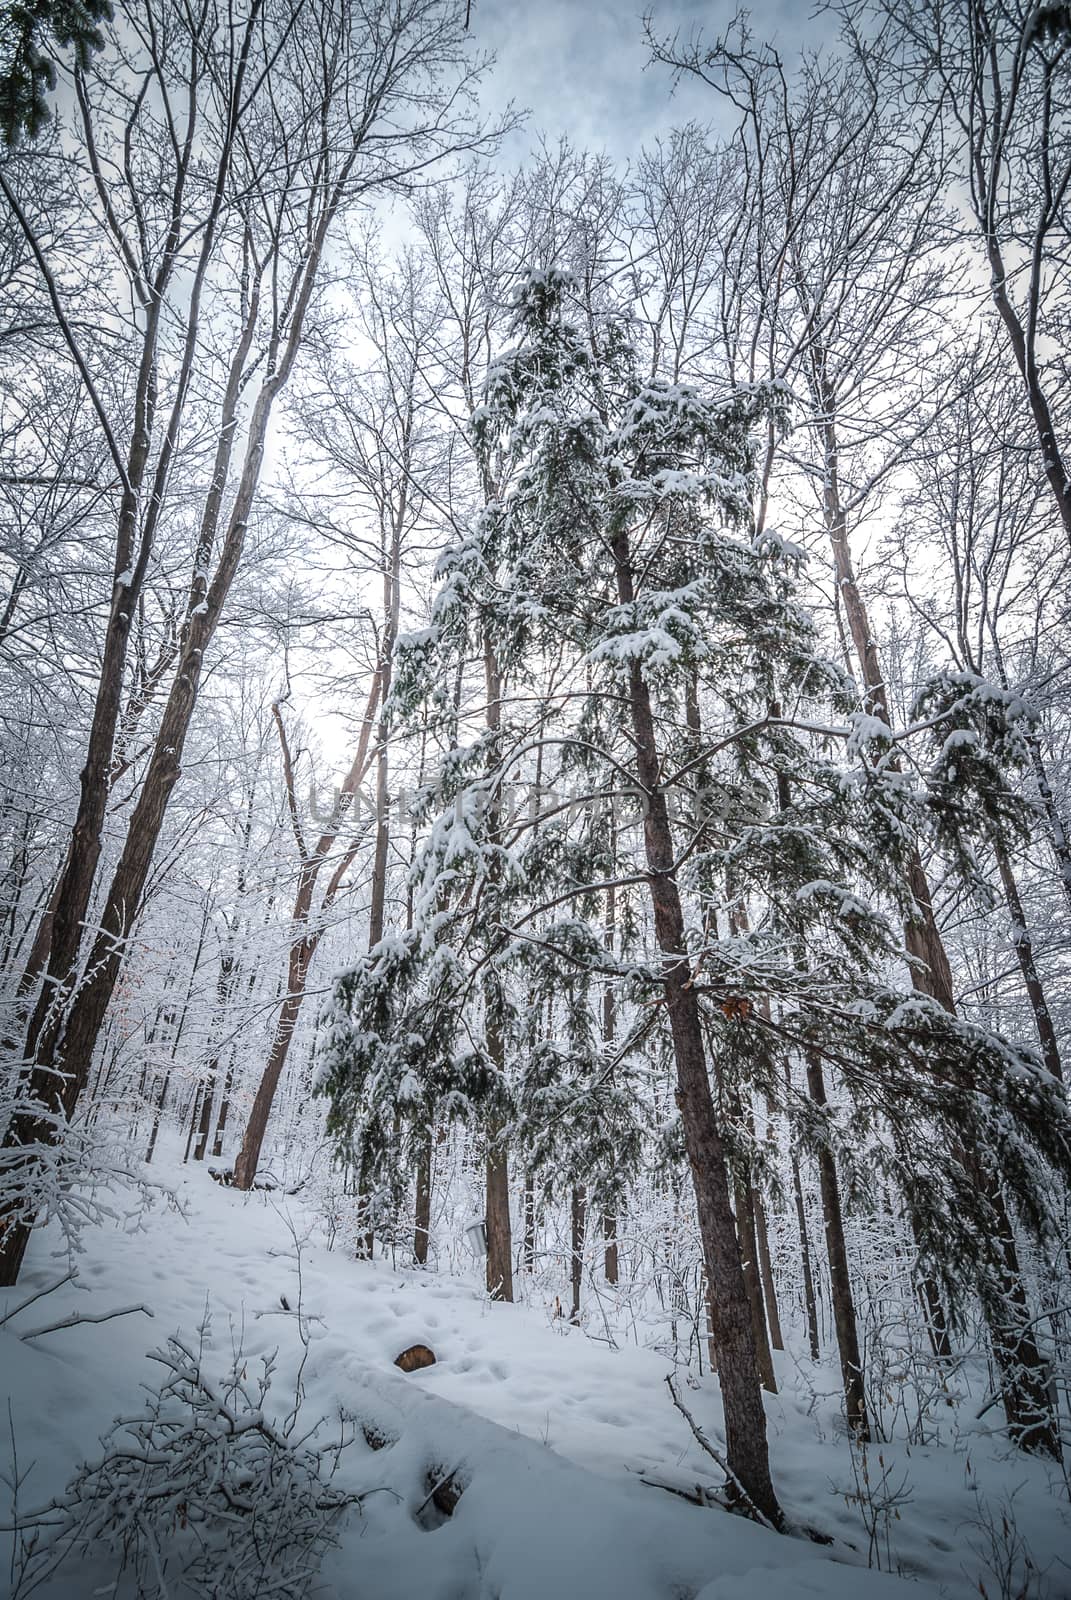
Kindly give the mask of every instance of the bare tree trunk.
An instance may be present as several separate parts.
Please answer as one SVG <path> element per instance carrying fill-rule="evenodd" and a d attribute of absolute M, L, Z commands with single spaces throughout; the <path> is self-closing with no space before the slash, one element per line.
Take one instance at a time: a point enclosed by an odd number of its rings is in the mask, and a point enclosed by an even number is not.
<path fill-rule="evenodd" d="M 199 1108 L 203 1098 L 204 1088 L 203 1084 L 197 1084 L 190 1101 L 190 1124 L 184 1149 L 183 1164 L 188 1164 Z"/>
<path fill-rule="evenodd" d="M 536 1243 L 536 1214 L 535 1197 L 530 1174 L 525 1184 L 524 1199 L 524 1215 L 523 1258 L 524 1270 L 528 1273 L 533 1273 L 535 1265 Z"/>
<path fill-rule="evenodd" d="M 616 1214 L 605 1212 L 603 1216 L 604 1254 L 604 1274 L 608 1284 L 615 1285 L 619 1282 L 618 1231 L 618 1218 Z"/>
<path fill-rule="evenodd" d="M 793 1149 L 790 1156 L 794 1198 L 800 1238 L 805 1313 L 811 1359 L 817 1363 L 821 1354 L 818 1329 L 817 1304 L 811 1261 L 811 1255 L 798 1157 Z"/>
<path fill-rule="evenodd" d="M 572 1189 L 570 1212 L 570 1232 L 571 1252 L 570 1256 L 571 1304 L 570 1321 L 577 1325 L 580 1319 L 583 1269 L 583 1255 L 586 1221 L 586 1189 L 582 1186 L 577 1186 Z"/>
<path fill-rule="evenodd" d="M 508 1162 L 508 1153 L 499 1131 L 494 1128 L 489 1130 L 486 1163 L 485 1221 L 487 1237 L 486 1282 L 488 1292 L 493 1299 L 512 1302 L 514 1298 Z"/>
<path fill-rule="evenodd" d="M 194 1159 L 199 1162 L 205 1158 L 211 1127 L 217 1080 L 219 1075 L 220 1051 L 217 1045 L 210 1059 L 205 1077 L 205 1093 L 202 1104 L 196 1144 L 194 1150 Z M 233 986 L 235 965 L 234 950 L 226 950 L 221 960 L 217 989 L 219 1015 L 222 1019 Z"/>
<path fill-rule="evenodd" d="M 615 1285 L 619 1282 L 618 1244 L 617 1240 L 618 1218 L 615 1211 L 604 1210 L 602 1217 L 604 1244 L 604 1276 L 608 1284 Z M 616 1009 L 613 985 L 607 982 L 603 994 L 602 1021 L 602 1037 L 608 1052 L 612 1051 L 616 1035 Z M 612 886 L 606 890 L 604 925 L 604 938 L 607 950 L 612 955 L 615 949 L 616 932 L 616 889 Z M 616 827 L 611 819 L 610 830 L 610 847 L 612 855 L 616 855 Z"/>
<path fill-rule="evenodd" d="M 170 1081 L 170 1070 L 162 1076 L 159 1093 L 154 1110 L 154 1114 L 150 1137 L 145 1157 L 146 1164 L 150 1164 L 153 1158 Z"/>
<path fill-rule="evenodd" d="M 1003 843 L 999 841 L 993 846 L 1012 926 L 1012 939 L 1035 1022 L 1045 1069 L 1061 1082 L 1063 1077 L 1059 1047 L 1034 955 L 1033 943 L 1009 855 Z"/>
<path fill-rule="evenodd" d="M 279 1016 L 268 1061 L 254 1097 L 241 1148 L 235 1162 L 233 1186 L 244 1191 L 250 1189 L 254 1181 L 275 1095 L 285 1065 L 304 996 L 308 962 L 304 943 L 291 948 L 289 961 L 288 986 Z"/>
<path fill-rule="evenodd" d="M 1025 390 L 1027 402 L 1041 451 L 1042 465 L 1066 535 L 1071 544 L 1071 474 L 1058 442 L 1053 415 L 1037 359 L 1037 312 L 1042 298 L 1044 273 L 1041 256 L 1045 231 L 1035 230 L 1027 291 L 1031 302 L 1025 327 L 1008 293 L 1009 273 L 990 210 L 997 187 L 996 176 L 986 172 L 987 157 L 992 139 L 986 123 L 999 120 L 1000 110 L 995 106 L 980 118 L 972 116 L 971 158 L 976 213 L 989 264 L 991 297 L 1004 327 Z"/>
<path fill-rule="evenodd" d="M 863 1377 L 854 1304 L 850 1278 L 838 1179 L 832 1151 L 824 1146 L 818 1153 L 819 1175 L 830 1277 L 830 1287 L 849 1427 L 859 1440 L 868 1441 L 871 1436 L 864 1395 Z M 827 1102 L 821 1059 L 814 1051 L 808 1051 L 806 1057 L 808 1091 L 816 1105 L 825 1109 Z"/>
<path fill-rule="evenodd" d="M 487 1234 L 486 1284 L 492 1298 L 510 1301 L 514 1299 L 509 1184 L 508 1149 L 501 1125 L 493 1121 L 487 1131 L 485 1227 Z M 500 999 L 498 974 L 492 969 L 484 985 L 484 1029 L 488 1053 L 495 1073 L 505 1075 L 505 1049 L 498 1009 Z M 493 736 L 500 730 L 503 684 L 490 639 L 485 636 L 483 649 L 486 704 L 485 725 Z M 491 837 L 497 833 L 497 811 L 489 819 Z"/>
<path fill-rule="evenodd" d="M 414 1259 L 419 1266 L 426 1265 L 429 1249 L 432 1189 L 433 1136 L 429 1127 L 422 1139 L 418 1156 L 415 1189 Z"/>
<path fill-rule="evenodd" d="M 724 1410 L 729 1467 L 753 1505 L 777 1527 L 783 1519 L 771 1482 L 765 1419 L 758 1374 L 756 1348 L 729 1191 L 725 1154 L 711 1093 L 698 1000 L 688 957 L 683 910 L 675 874 L 673 841 L 660 766 L 650 694 L 638 662 L 632 661 L 629 671 L 629 711 L 637 752 L 638 777 L 647 797 L 644 836 L 656 936 L 663 962 L 662 988 L 672 1039 L 677 1078 L 677 1098 L 697 1205 L 699 1225 L 707 1271 Z M 633 604 L 634 590 L 627 534 L 620 528 L 611 540 L 620 603 Z"/>
<path fill-rule="evenodd" d="M 756 1349 L 758 1370 L 762 1385 L 768 1392 L 777 1393 L 777 1387 L 766 1323 L 760 1274 L 757 1257 L 755 1218 L 753 1199 L 754 1190 L 746 1181 L 738 1180 L 735 1185 L 736 1221 L 742 1259 L 742 1264 Z"/>
<path fill-rule="evenodd" d="M 771 1344 L 774 1350 L 783 1351 L 785 1347 L 780 1322 L 775 1282 L 773 1275 L 765 1209 L 759 1190 L 753 1187 L 752 1198 L 761 1277 Z"/>
<path fill-rule="evenodd" d="M 222 1094 L 220 1101 L 212 1153 L 214 1159 L 220 1159 L 223 1155 L 225 1135 L 229 1114 L 231 1097 L 233 1086 L 233 1063 L 229 1062 L 225 1076 Z"/>
<path fill-rule="evenodd" d="M 258 1086 L 234 1169 L 234 1187 L 245 1190 L 252 1186 L 277 1089 L 302 1007 L 310 965 L 323 933 L 323 923 L 311 927 L 313 901 L 320 872 L 338 838 L 345 809 L 367 769 L 368 745 L 383 678 L 378 669 L 372 683 L 356 752 L 341 789 L 335 814 L 312 850 L 307 848 L 300 824 L 292 760 L 279 706 L 272 707 L 283 753 L 285 784 L 301 866 L 292 916 L 294 935 L 289 953 L 286 997 L 278 1018 L 267 1065 Z M 321 902 L 320 917 L 331 907 L 357 848 L 357 836 L 337 863 Z M 382 923 L 370 927 L 370 946 L 382 938 Z M 378 903 L 381 919 L 383 902 Z"/>

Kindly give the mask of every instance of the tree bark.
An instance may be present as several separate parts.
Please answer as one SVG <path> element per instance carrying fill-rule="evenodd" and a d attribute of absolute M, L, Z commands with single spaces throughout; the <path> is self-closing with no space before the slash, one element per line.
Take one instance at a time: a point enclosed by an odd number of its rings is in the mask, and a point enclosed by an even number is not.
<path fill-rule="evenodd" d="M 738 1180 L 735 1185 L 736 1222 L 757 1357 L 758 1371 L 763 1388 L 772 1393 L 778 1392 L 767 1328 L 757 1250 L 753 1189 L 747 1181 Z"/>
<path fill-rule="evenodd" d="M 535 1196 L 530 1174 L 525 1184 L 524 1203 L 523 1264 L 525 1272 L 530 1273 L 534 1272 L 536 1248 L 536 1213 Z"/>
<path fill-rule="evenodd" d="M 485 1222 L 487 1237 L 486 1280 L 487 1290 L 492 1299 L 512 1302 L 514 1298 L 512 1263 L 512 1241 L 510 1211 L 508 1153 L 499 1129 L 493 1127 L 489 1132 L 486 1161 Z"/>
<path fill-rule="evenodd" d="M 603 1212 L 604 1252 L 604 1274 L 608 1284 L 617 1285 L 619 1281 L 618 1230 L 618 1217 L 615 1213 Z"/>
<path fill-rule="evenodd" d="M 752 1198 L 761 1277 L 771 1344 L 774 1350 L 781 1351 L 785 1349 L 780 1322 L 776 1288 L 773 1273 L 764 1203 L 758 1189 L 753 1187 Z"/>
<path fill-rule="evenodd" d="M 791 1151 L 791 1167 L 794 1199 L 800 1238 L 805 1313 L 811 1359 L 815 1362 L 819 1361 L 821 1353 L 818 1328 L 817 1303 L 811 1260 L 811 1254 L 799 1164 L 796 1154 Z"/>
<path fill-rule="evenodd" d="M 257 1089 L 234 1170 L 234 1188 L 249 1190 L 254 1181 L 275 1095 L 287 1058 L 304 997 L 309 957 L 305 942 L 291 948 L 288 964 L 288 985 L 276 1027 L 267 1064 Z"/>
<path fill-rule="evenodd" d="M 587 1202 L 586 1189 L 582 1185 L 572 1188 L 570 1214 L 570 1235 L 571 1249 L 570 1260 L 571 1304 L 570 1321 L 574 1324 L 580 1324 L 583 1266 L 583 1254 L 586 1222 Z"/>
<path fill-rule="evenodd" d="M 603 1210 L 602 1221 L 604 1244 L 604 1276 L 608 1284 L 615 1285 L 619 1282 L 619 1266 L 617 1232 L 618 1218 L 616 1211 Z M 607 983 L 603 992 L 602 1019 L 602 1038 L 608 1052 L 612 1051 L 616 1035 L 616 1010 L 614 989 L 612 983 Z M 604 937 L 607 951 L 613 956 L 617 934 L 616 890 L 612 885 L 606 892 L 604 923 Z M 610 849 L 616 853 L 616 827 L 611 819 L 610 830 Z"/>
<path fill-rule="evenodd" d="M 508 1150 L 502 1124 L 493 1118 L 487 1131 L 485 1228 L 487 1233 L 486 1286 L 492 1298 L 513 1302 L 514 1297 L 510 1208 Z M 492 967 L 484 984 L 484 1026 L 487 1051 L 495 1073 L 503 1080 L 505 1075 L 505 1046 L 499 1015 L 499 977 Z M 490 734 L 497 735 L 501 727 L 503 682 L 490 638 L 485 635 L 483 650 L 486 704 L 485 724 Z M 497 808 L 493 808 L 489 820 L 489 836 L 497 838 L 498 824 Z"/>
<path fill-rule="evenodd" d="M 849 1427 L 860 1441 L 869 1441 L 871 1436 L 866 1406 L 855 1309 L 852 1293 L 838 1179 L 832 1151 L 824 1145 L 818 1155 L 820 1187 L 830 1276 L 830 1287 Z M 814 1051 L 807 1051 L 806 1058 L 808 1092 L 817 1106 L 826 1108 L 827 1100 L 821 1059 Z"/>
<path fill-rule="evenodd" d="M 419 1266 L 426 1265 L 429 1249 L 432 1190 L 433 1137 L 430 1127 L 422 1138 L 418 1156 L 415 1189 L 414 1259 Z"/>
<path fill-rule="evenodd" d="M 1060 1082 L 1063 1078 L 1061 1059 L 1056 1034 L 1035 959 L 1032 939 L 1009 855 L 1002 841 L 996 841 L 994 849 L 1012 927 L 1012 940 L 1032 1011 L 1046 1070 Z"/>
<path fill-rule="evenodd" d="M 650 694 L 637 660 L 629 668 L 629 706 L 640 783 L 645 793 L 644 841 L 656 936 L 663 963 L 662 991 L 672 1038 L 683 1133 L 695 1194 L 708 1280 L 724 1412 L 729 1467 L 753 1505 L 777 1527 L 783 1520 L 770 1475 L 765 1413 L 760 1390 L 754 1334 L 731 1204 L 724 1148 L 712 1098 L 693 972 L 686 951 L 684 914 L 674 870 L 674 847 L 665 794 L 660 785 L 660 766 Z M 633 604 L 634 590 L 627 534 L 618 528 L 611 540 L 620 603 Z"/>

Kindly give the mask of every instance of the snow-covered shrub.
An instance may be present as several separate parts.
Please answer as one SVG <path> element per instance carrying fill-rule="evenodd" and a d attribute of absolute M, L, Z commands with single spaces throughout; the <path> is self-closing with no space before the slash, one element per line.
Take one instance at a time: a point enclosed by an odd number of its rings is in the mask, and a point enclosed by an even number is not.
<path fill-rule="evenodd" d="M 0 1064 L 0 1129 L 30 1125 L 38 1130 L 31 1161 L 18 1142 L 0 1150 L 0 1213 L 12 1224 L 26 1224 L 40 1229 L 50 1222 L 58 1226 L 69 1261 L 80 1251 L 83 1231 L 106 1222 L 120 1222 L 128 1232 L 138 1228 L 146 1212 L 159 1201 L 181 1210 L 179 1196 L 163 1182 L 152 1181 L 132 1148 L 129 1126 L 107 1116 L 82 1116 L 73 1124 L 32 1096 L 20 1063 L 7 1060 Z"/>
<path fill-rule="evenodd" d="M 61 1582 L 90 1559 L 97 1569 L 104 1554 L 115 1561 L 114 1593 L 144 1600 L 171 1600 L 179 1594 L 205 1600 L 301 1600 L 314 1580 L 345 1513 L 360 1498 L 332 1486 L 342 1453 L 353 1437 L 352 1420 L 340 1413 L 337 1433 L 329 1443 L 319 1440 L 326 1419 L 303 1431 L 299 1427 L 300 1393 L 284 1423 L 272 1423 L 267 1407 L 274 1374 L 274 1356 L 265 1356 L 256 1380 L 247 1379 L 248 1360 L 239 1347 L 222 1382 L 216 1382 L 203 1371 L 207 1322 L 195 1347 L 176 1334 L 150 1356 L 165 1372 L 142 1414 L 117 1420 L 102 1441 L 102 1456 L 78 1469 L 61 1500 L 22 1521 L 22 1575 L 16 1591 L 20 1599 L 54 1577 Z"/>

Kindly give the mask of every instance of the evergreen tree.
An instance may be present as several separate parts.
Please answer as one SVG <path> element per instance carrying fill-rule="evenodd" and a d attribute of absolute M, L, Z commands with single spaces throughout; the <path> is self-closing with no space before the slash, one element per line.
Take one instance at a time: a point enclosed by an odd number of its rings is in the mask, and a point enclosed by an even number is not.
<path fill-rule="evenodd" d="M 773 385 L 717 397 L 641 379 L 627 316 L 610 314 L 581 332 L 568 317 L 569 277 L 554 269 L 528 274 L 517 298 L 516 344 L 492 366 L 475 426 L 482 448 L 502 451 L 501 492 L 444 558 L 431 629 L 412 641 L 396 704 L 402 714 L 487 641 L 514 693 L 511 717 L 446 762 L 438 792 L 445 805 L 423 850 L 417 937 L 453 1038 L 472 1031 L 477 1006 L 496 1005 L 510 1060 L 523 1058 L 521 1120 L 539 1103 L 582 1104 L 577 1082 L 600 1075 L 586 986 L 613 983 L 627 1016 L 667 1035 L 707 1271 L 734 1489 L 753 1512 L 781 1521 L 769 1473 L 754 1327 L 729 1194 L 747 1192 L 760 1161 L 749 1107 L 757 1091 L 787 1114 L 796 1148 L 817 1156 L 826 1211 L 875 1198 L 877 1182 L 891 1174 L 913 1214 L 925 1268 L 941 1276 L 959 1307 L 970 1293 L 1002 1293 L 998 1214 L 962 1150 L 989 1150 L 1021 1223 L 1045 1234 L 1051 1171 L 1071 1169 L 1067 1103 L 1033 1056 L 889 981 L 902 952 L 894 927 L 905 909 L 903 857 L 922 826 L 949 812 L 887 759 L 889 729 L 859 708 L 843 675 L 820 656 L 812 623 L 794 595 L 799 553 L 769 532 L 756 538 L 751 513 L 753 432 L 785 425 L 786 395 Z M 651 922 L 628 961 L 606 946 L 600 902 L 610 886 L 645 893 Z M 503 788 L 530 773 L 534 759 L 572 801 L 503 828 Z M 526 1045 L 522 1006 L 556 974 L 565 1041 Z M 850 1294 L 837 1317 L 850 1418 L 866 1430 Z M 345 1038 L 335 1031 L 334 1093 L 347 1081 Z M 1040 1440 L 1049 1426 L 1036 1395 L 1026 1428 Z M 935 715 L 949 729 L 963 706 L 954 696 Z M 549 695 L 546 659 L 559 663 Z"/>
<path fill-rule="evenodd" d="M 14 145 L 23 133 L 32 138 L 37 137 L 48 118 L 47 96 L 55 87 L 55 65 L 48 52 L 49 36 L 60 48 L 73 48 L 78 69 L 87 71 L 92 54 L 103 47 L 104 40 L 99 24 L 111 20 L 113 8 L 109 0 L 11 0 L 0 18 L 0 134 L 7 145 Z"/>

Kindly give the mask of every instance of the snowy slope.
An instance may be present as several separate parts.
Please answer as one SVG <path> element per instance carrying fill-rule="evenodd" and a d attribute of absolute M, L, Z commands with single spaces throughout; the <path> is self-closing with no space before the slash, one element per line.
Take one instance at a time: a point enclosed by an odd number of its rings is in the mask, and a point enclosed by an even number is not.
<path fill-rule="evenodd" d="M 115 1227 L 90 1233 L 77 1280 L 17 1314 L 0 1332 L 0 1351 L 25 1510 L 56 1495 L 115 1415 L 138 1409 L 138 1384 L 159 1379 L 144 1353 L 179 1328 L 190 1338 L 210 1308 L 212 1360 L 223 1370 L 239 1344 L 249 1361 L 278 1347 L 277 1407 L 286 1412 L 303 1350 L 296 1321 L 300 1303 L 309 1333 L 303 1420 L 337 1416 L 340 1407 L 371 1426 L 376 1450 L 360 1436 L 344 1458 L 344 1487 L 371 1491 L 322 1569 L 323 1593 L 345 1600 L 545 1600 L 549 1596 L 599 1600 L 783 1600 L 821 1595 L 836 1600 L 979 1595 L 977 1503 L 1013 1492 L 1020 1527 L 1046 1567 L 1049 1600 L 1071 1592 L 1071 1574 L 1057 1559 L 1067 1526 L 1044 1469 L 979 1437 L 968 1471 L 965 1454 L 886 1447 L 872 1450 L 871 1477 L 890 1465 L 897 1485 L 906 1472 L 912 1502 L 877 1558 L 918 1576 L 916 1584 L 866 1568 L 868 1537 L 856 1503 L 849 1451 L 835 1426 L 836 1406 L 794 1387 L 791 1361 L 768 1408 L 776 1484 L 792 1520 L 836 1536 L 832 1547 L 775 1535 L 713 1507 L 700 1508 L 646 1479 L 687 1488 L 718 1481 L 717 1468 L 698 1448 L 665 1391 L 666 1359 L 648 1349 L 608 1347 L 530 1307 L 490 1305 L 474 1282 L 358 1261 L 307 1238 L 296 1261 L 295 1242 L 311 1229 L 298 1201 L 236 1194 L 213 1185 L 202 1169 L 178 1168 L 174 1175 L 188 1218 L 159 1207 L 133 1235 Z M 46 1237 L 36 1238 L 21 1283 L 0 1306 L 0 1314 L 63 1274 Z M 38 1593 L 79 1600 L 106 1587 L 115 1570 L 102 1557 Z M 153 1311 L 24 1340 L 16 1336 L 77 1311 L 99 1313 L 140 1302 Z M 715 1438 L 720 1424 L 716 1384 L 682 1388 L 695 1415 Z M 393 1365 L 396 1354 L 418 1340 L 433 1346 L 437 1365 L 406 1375 Z M 427 1504 L 429 1487 L 448 1473 L 463 1491 L 451 1518 Z"/>

